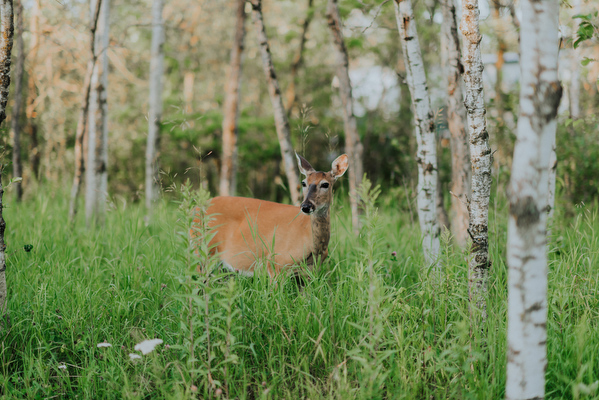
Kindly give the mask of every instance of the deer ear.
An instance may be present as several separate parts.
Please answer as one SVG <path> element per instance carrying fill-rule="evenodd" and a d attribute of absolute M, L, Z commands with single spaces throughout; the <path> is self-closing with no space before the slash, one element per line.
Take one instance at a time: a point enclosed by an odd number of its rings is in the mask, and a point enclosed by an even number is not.
<path fill-rule="evenodd" d="M 333 161 L 332 166 L 331 174 L 335 180 L 342 176 L 347 170 L 349 166 L 349 160 L 347 155 L 343 154 L 337 158 Z"/>
<path fill-rule="evenodd" d="M 298 163 L 299 170 L 303 175 L 308 176 L 309 173 L 315 172 L 314 168 L 311 166 L 309 162 L 302 157 L 296 153 L 295 152 Z"/>

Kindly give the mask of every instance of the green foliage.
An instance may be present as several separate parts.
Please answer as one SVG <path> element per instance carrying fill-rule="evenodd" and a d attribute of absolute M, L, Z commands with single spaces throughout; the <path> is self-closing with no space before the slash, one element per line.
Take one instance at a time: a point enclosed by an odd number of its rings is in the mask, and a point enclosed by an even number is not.
<path fill-rule="evenodd" d="M 585 15 L 579 14 L 572 17 L 575 19 L 580 19 L 580 20 L 577 32 L 577 39 L 573 42 L 573 47 L 576 48 L 583 42 L 591 39 L 596 36 L 599 29 L 598 26 L 598 22 L 597 18 L 599 14 L 596 10 L 594 13 L 590 13 Z"/>
<path fill-rule="evenodd" d="M 470 338 L 468 316 L 467 266 L 462 252 L 447 243 L 442 255 L 443 274 L 440 283 L 432 284 L 423 268 L 417 220 L 411 223 L 404 203 L 412 196 L 400 188 L 382 196 L 377 186 L 365 181 L 361 191 L 365 212 L 360 239 L 352 235 L 348 203 L 337 197 L 332 214 L 333 228 L 329 259 L 314 270 L 302 289 L 291 279 L 272 282 L 262 273 L 252 278 L 228 277 L 216 265 L 205 242 L 189 243 L 188 234 L 195 204 L 206 204 L 207 193 L 193 191 L 189 185 L 171 187 L 179 207 L 164 202 L 156 211 L 152 226 L 144 226 L 142 206 L 120 203 L 111 206 L 105 229 L 87 230 L 81 217 L 72 229 L 66 228 L 67 213 L 61 192 L 44 191 L 33 201 L 15 205 L 8 198 L 5 216 L 7 222 L 9 306 L 12 325 L 0 334 L 0 397 L 11 399 L 34 398 L 215 398 L 219 398 L 404 399 L 424 398 L 481 399 L 505 397 L 506 267 L 504 263 L 505 217 L 492 211 L 491 256 L 494 264 L 489 283 L 489 318 L 486 344 Z M 599 222 L 595 205 L 575 209 L 574 219 L 557 213 L 550 244 L 547 398 L 597 398 L 599 339 L 598 288 Z M 165 341 L 152 352 L 132 361 L 129 356 L 140 341 L 155 338 Z M 495 211 L 506 209 L 506 197 L 500 194 Z M 10 250 L 32 244 L 31 252 Z M 113 347 L 96 347 L 106 341 Z"/>
<path fill-rule="evenodd" d="M 569 212 L 573 212 L 573 206 L 593 202 L 599 194 L 599 166 L 596 161 L 599 157 L 599 146 L 596 140 L 596 133 L 599 128 L 599 119 L 595 116 L 590 116 L 585 118 L 576 120 L 568 119 L 563 123 L 558 124 L 556 149 L 558 161 L 558 189 L 562 190 L 567 200 L 562 204 Z"/>

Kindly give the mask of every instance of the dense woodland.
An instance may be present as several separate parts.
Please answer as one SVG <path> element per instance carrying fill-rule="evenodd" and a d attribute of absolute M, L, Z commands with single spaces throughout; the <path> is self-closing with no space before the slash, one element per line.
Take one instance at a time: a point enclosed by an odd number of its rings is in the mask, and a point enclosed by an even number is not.
<path fill-rule="evenodd" d="M 235 29 L 235 6 L 223 7 L 220 1 L 188 2 L 171 1 L 165 4 L 163 121 L 160 128 L 160 159 L 162 188 L 188 177 L 197 185 L 201 175 L 212 193 L 217 193 L 225 81 Z M 24 9 L 23 28 L 25 58 L 20 119 L 24 198 L 35 197 L 38 184 L 48 181 L 57 187 L 70 188 L 74 166 L 74 142 L 84 77 L 89 57 L 89 4 L 77 2 L 33 2 Z M 387 88 L 375 79 L 377 94 L 365 98 L 356 90 L 356 102 L 363 104 L 356 121 L 364 147 L 364 167 L 371 180 L 383 184 L 383 190 L 415 184 L 413 122 L 400 44 L 392 6 L 375 3 L 342 2 L 340 6 L 351 68 L 385 76 Z M 264 19 L 282 92 L 288 93 L 293 78 L 296 98 L 289 112 L 293 143 L 298 152 L 323 161 L 330 152 L 342 152 L 344 139 L 340 100 L 334 80 L 335 72 L 334 45 L 325 19 L 326 2 L 280 2 L 264 3 Z M 108 172 L 109 198 L 134 200 L 143 195 L 145 147 L 147 135 L 150 48 L 152 33 L 151 2 L 115 2 L 110 9 L 110 44 L 107 49 L 109 76 L 107 100 L 109 133 Z M 239 153 L 238 194 L 282 201 L 286 198 L 285 181 L 256 35 L 248 14 L 243 61 L 239 125 Z M 496 66 L 506 62 L 503 54 L 518 54 L 518 30 L 509 11 L 513 4 L 490 3 L 486 7 L 481 23 L 483 54 L 493 61 L 486 64 L 486 89 L 490 135 L 497 172 L 508 175 L 517 123 L 517 79 L 494 79 Z M 562 77 L 567 83 L 575 72 L 579 78 L 577 127 L 589 127 L 574 131 L 568 115 L 568 95 L 563 98 L 558 150 L 566 161 L 569 155 L 585 153 L 592 160 L 592 140 L 582 134 L 593 131 L 597 106 L 597 63 L 571 66 L 577 6 L 581 14 L 591 12 L 590 3 L 576 6 L 563 4 L 560 11 Z M 448 188 L 450 165 L 449 136 L 444 119 L 445 100 L 440 38 L 442 13 L 439 2 L 415 2 L 420 41 L 430 87 L 440 150 L 440 171 L 444 187 Z M 565 161 L 558 166 L 563 177 L 563 192 L 573 204 L 590 201 L 597 191 L 592 166 L 578 165 Z M 595 46 L 586 40 L 577 50 L 579 59 L 593 58 Z M 308 21 L 300 64 L 293 72 L 307 17 Z M 12 145 L 9 134 L 3 136 L 9 156 Z M 4 129 L 9 130 L 10 116 Z"/>
<path fill-rule="evenodd" d="M 0 398 L 330 398 L 347 399 L 478 398 L 599 398 L 598 200 L 599 196 L 599 18 L 593 1 L 465 0 L 294 0 L 136 0 L 44 1 L 0 0 L 0 148 L 0 279 Z M 213 195 L 238 195 L 299 206 L 301 179 L 294 151 L 324 172 L 346 152 L 350 170 L 336 182 L 330 217 L 328 258 L 311 269 L 304 259 L 305 279 L 277 279 L 265 269 L 252 277 L 230 276 L 211 252 L 207 241 L 193 241 L 194 207 L 204 211 Z M 137 347 L 148 339 L 160 339 L 155 351 Z M 215 234 L 203 225 L 201 238 Z"/>

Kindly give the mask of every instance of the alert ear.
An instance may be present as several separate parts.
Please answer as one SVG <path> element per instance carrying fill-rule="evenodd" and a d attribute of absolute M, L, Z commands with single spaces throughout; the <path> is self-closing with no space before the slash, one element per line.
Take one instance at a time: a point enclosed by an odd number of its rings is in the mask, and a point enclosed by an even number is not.
<path fill-rule="evenodd" d="M 347 155 L 343 154 L 337 158 L 333 161 L 332 166 L 331 174 L 335 180 L 342 176 L 347 170 L 349 166 L 349 160 Z"/>
<path fill-rule="evenodd" d="M 314 168 L 311 166 L 309 162 L 302 157 L 295 153 L 298 163 L 299 170 L 303 175 L 308 176 L 308 174 L 315 172 Z"/>

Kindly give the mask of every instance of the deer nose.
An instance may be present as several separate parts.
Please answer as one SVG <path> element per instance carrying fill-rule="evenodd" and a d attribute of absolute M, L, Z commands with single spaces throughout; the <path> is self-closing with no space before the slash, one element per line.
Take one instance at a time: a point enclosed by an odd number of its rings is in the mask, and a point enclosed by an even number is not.
<path fill-rule="evenodd" d="M 305 202 L 301 204 L 301 211 L 306 214 L 310 214 L 315 211 L 315 206 L 311 203 L 307 202 Z"/>

